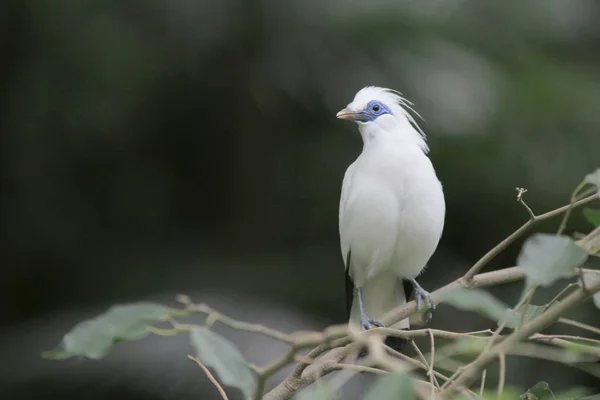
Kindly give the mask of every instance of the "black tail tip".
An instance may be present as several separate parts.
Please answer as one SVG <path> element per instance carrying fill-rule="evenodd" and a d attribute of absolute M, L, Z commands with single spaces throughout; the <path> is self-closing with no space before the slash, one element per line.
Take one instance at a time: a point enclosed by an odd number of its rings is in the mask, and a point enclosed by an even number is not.
<path fill-rule="evenodd" d="M 408 342 L 408 340 L 404 338 L 388 336 L 386 338 L 384 342 L 387 346 L 396 351 L 399 353 L 402 353 L 405 347 Z"/>

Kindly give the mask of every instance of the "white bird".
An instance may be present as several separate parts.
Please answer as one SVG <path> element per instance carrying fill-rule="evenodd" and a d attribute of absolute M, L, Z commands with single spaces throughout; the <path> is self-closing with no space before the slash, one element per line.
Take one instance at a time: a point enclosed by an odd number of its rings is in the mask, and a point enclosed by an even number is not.
<path fill-rule="evenodd" d="M 363 330 L 384 325 L 376 319 L 395 307 L 407 302 L 402 279 L 410 281 L 414 288 L 418 309 L 424 300 L 428 307 L 427 314 L 428 320 L 435 306 L 428 293 L 414 280 L 423 270 L 438 245 L 443 229 L 445 216 L 445 202 L 442 186 L 427 155 L 428 149 L 425 135 L 405 107 L 411 109 L 410 104 L 398 91 L 370 86 L 359 90 L 351 104 L 336 114 L 337 118 L 356 121 L 363 140 L 363 149 L 360 155 L 348 168 L 344 177 L 341 194 L 339 214 L 339 228 L 342 254 L 348 278 L 347 295 L 351 302 L 350 323 L 360 324 Z M 391 327 L 400 329 L 409 329 L 409 322 L 407 318 Z"/>

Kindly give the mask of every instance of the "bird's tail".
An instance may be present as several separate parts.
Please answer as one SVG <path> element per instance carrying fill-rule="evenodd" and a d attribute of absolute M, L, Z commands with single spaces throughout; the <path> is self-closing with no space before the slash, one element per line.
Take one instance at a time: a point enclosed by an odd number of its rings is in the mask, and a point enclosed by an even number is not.
<path fill-rule="evenodd" d="M 361 289 L 365 311 L 369 318 L 379 319 L 386 313 L 396 307 L 406 303 L 406 298 L 403 283 L 395 274 L 387 273 L 382 273 L 374 277 L 369 279 Z M 360 316 L 358 300 L 355 292 L 354 294 L 349 322 L 360 326 Z M 391 328 L 400 329 L 409 329 L 409 320 L 405 319 L 391 326 Z"/>

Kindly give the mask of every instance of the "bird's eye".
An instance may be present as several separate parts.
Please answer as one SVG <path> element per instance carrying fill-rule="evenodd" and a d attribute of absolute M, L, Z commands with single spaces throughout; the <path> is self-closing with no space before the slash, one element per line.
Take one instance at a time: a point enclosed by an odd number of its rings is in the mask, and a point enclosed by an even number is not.
<path fill-rule="evenodd" d="M 376 112 L 378 112 L 380 110 L 380 106 L 377 104 L 376 104 L 372 106 L 372 110 Z"/>

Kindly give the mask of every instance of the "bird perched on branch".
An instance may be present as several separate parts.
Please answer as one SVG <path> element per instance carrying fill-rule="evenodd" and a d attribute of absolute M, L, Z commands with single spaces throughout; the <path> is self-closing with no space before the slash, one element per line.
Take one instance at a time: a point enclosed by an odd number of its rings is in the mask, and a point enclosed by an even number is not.
<path fill-rule="evenodd" d="M 408 281 L 412 284 L 418 308 L 425 304 L 427 308 L 426 319 L 430 319 L 435 306 L 428 293 L 414 279 L 422 272 L 437 246 L 443 230 L 445 214 L 445 203 L 442 186 L 427 155 L 428 149 L 425 135 L 407 109 L 412 110 L 411 105 L 398 91 L 372 86 L 361 89 L 347 107 L 336 114 L 337 118 L 355 121 L 363 140 L 363 150 L 357 159 L 348 167 L 343 180 L 339 213 L 339 227 L 342 254 L 345 264 L 347 280 L 346 291 L 351 323 L 359 324 L 364 330 L 383 325 L 377 318 L 399 305 L 406 303 L 407 299 L 402 280 Z M 409 329 L 409 320 L 405 319 L 391 326 L 400 329 Z"/>

